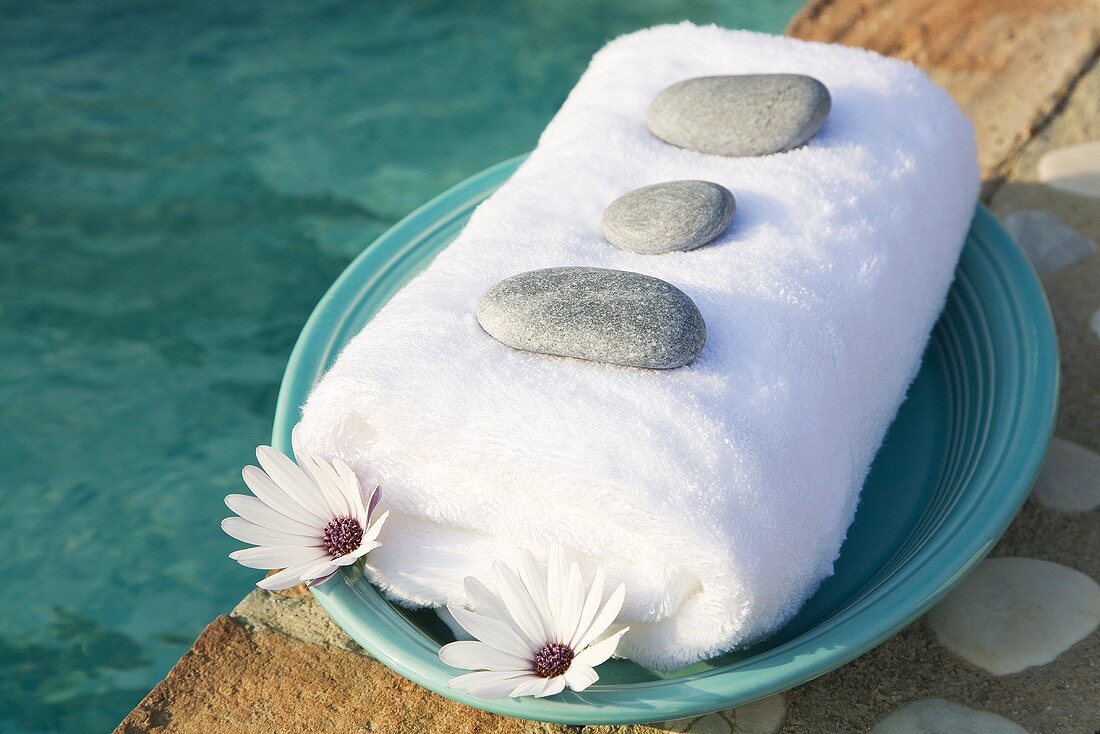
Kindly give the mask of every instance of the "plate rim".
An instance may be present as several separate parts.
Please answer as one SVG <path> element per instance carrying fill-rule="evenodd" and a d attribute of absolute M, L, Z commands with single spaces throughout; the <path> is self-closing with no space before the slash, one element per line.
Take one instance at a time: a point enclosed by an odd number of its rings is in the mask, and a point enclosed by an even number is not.
<path fill-rule="evenodd" d="M 854 604 L 855 611 L 839 619 L 832 617 L 799 636 L 740 663 L 735 670 L 717 668 L 674 679 L 623 684 L 546 699 L 480 699 L 446 687 L 446 680 L 458 673 L 438 662 L 436 645 L 406 622 L 398 622 L 376 589 L 373 599 L 366 599 L 352 586 L 336 581 L 312 589 L 315 597 L 339 626 L 376 659 L 407 679 L 446 697 L 488 712 L 563 724 L 630 724 L 686 718 L 742 704 L 803 684 L 866 653 L 920 617 L 970 572 L 991 551 L 1026 499 L 1043 460 L 1056 421 L 1060 362 L 1053 318 L 1042 285 L 1028 258 L 986 207 L 979 203 L 967 234 L 984 241 L 1014 285 L 1015 308 L 1031 328 L 1023 352 L 1021 380 L 1027 381 L 1033 398 L 1020 404 L 1006 456 L 996 478 L 1006 483 L 995 493 L 1001 501 L 979 520 L 981 532 L 934 536 L 900 567 L 909 573 L 890 577 Z M 340 335 L 334 328 L 361 293 L 372 288 L 371 263 L 390 241 L 406 242 L 406 249 L 485 199 L 517 169 L 527 153 L 494 165 L 456 184 L 400 220 L 355 257 L 318 302 L 297 339 L 281 381 L 274 421 L 272 445 L 285 452 L 290 452 L 290 429 L 299 418 L 300 404 L 330 361 L 317 370 L 317 353 L 330 354 Z M 365 601 L 374 614 L 368 624 L 360 612 Z M 972 524 L 973 509 L 958 522 L 965 528 Z M 817 647 L 813 653 L 797 652 L 811 641 Z M 927 563 L 943 555 L 954 560 Z M 866 618 L 872 606 L 878 612 Z"/>

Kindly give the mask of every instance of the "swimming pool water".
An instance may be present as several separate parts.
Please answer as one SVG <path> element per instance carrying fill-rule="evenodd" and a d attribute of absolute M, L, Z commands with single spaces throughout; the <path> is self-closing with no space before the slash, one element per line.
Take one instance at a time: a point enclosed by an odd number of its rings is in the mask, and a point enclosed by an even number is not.
<path fill-rule="evenodd" d="M 243 489 L 238 472 L 269 434 L 278 383 L 296 335 L 318 298 L 350 259 L 407 211 L 478 170 L 529 149 L 599 45 L 613 36 L 652 24 L 684 19 L 779 32 L 801 0 L 684 1 L 658 0 L 313 3 L 92 0 L 0 4 L 0 470 L 0 570 L 4 585 L 0 617 L 0 732 L 107 732 L 167 671 L 209 620 L 233 606 L 257 577 L 224 557 L 237 544 L 219 532 L 223 495 Z"/>

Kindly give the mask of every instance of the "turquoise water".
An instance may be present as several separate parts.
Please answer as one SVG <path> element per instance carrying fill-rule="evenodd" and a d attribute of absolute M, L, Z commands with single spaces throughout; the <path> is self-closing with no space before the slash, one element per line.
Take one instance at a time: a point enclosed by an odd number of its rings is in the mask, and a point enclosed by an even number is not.
<path fill-rule="evenodd" d="M 208 621 L 247 593 L 256 575 L 224 558 L 237 544 L 220 534 L 221 496 L 241 488 L 239 469 L 269 434 L 278 382 L 299 329 L 328 284 L 365 245 L 416 205 L 478 170 L 529 149 L 596 49 L 610 37 L 647 25 L 684 19 L 779 32 L 801 1 L 689 2 L 373 2 L 364 4 L 239 2 L 99 2 L 0 4 L 0 353 L 0 569 L 5 587 L 0 624 L 0 733 L 108 731 L 172 665 Z"/>

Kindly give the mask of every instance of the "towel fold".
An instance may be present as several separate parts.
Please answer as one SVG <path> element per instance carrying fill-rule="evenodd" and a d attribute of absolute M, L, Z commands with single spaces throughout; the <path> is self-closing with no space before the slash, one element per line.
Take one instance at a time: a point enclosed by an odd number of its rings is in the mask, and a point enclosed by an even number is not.
<path fill-rule="evenodd" d="M 462 577 L 485 574 L 493 560 L 515 561 L 520 547 L 544 556 L 554 540 L 628 586 L 621 621 L 632 625 L 618 651 L 653 669 L 671 670 L 759 638 L 785 623 L 832 571 L 869 465 L 918 368 L 929 333 L 943 304 L 976 201 L 979 180 L 972 126 L 947 95 L 914 66 L 861 50 L 683 23 L 649 29 L 616 39 L 599 52 L 525 163 L 474 215 L 456 240 L 383 308 L 348 345 L 304 405 L 301 434 L 306 446 L 380 480 L 391 516 L 380 548 L 369 555 L 368 575 L 393 599 L 411 605 L 463 604 Z M 694 299 L 707 323 L 708 339 L 700 356 L 686 368 L 652 371 L 521 352 L 504 347 L 482 331 L 474 315 L 479 297 L 501 279 L 523 271 L 569 264 L 635 271 L 670 281 Z M 675 148 L 654 137 L 646 127 L 646 110 L 658 91 L 694 76 L 774 72 L 806 73 L 827 84 L 833 108 L 822 130 L 802 148 L 766 157 L 727 158 Z M 695 251 L 651 256 L 617 250 L 600 237 L 600 214 L 619 195 L 645 184 L 698 178 L 725 185 L 738 200 L 735 221 L 716 241 Z"/>

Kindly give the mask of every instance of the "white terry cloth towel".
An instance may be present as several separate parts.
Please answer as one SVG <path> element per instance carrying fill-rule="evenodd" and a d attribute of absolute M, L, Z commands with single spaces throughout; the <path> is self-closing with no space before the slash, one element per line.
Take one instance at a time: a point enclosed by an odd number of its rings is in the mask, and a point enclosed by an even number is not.
<path fill-rule="evenodd" d="M 943 306 L 980 186 L 972 126 L 946 93 L 912 65 L 862 50 L 682 23 L 619 37 L 598 53 L 519 171 L 478 209 L 458 238 L 355 336 L 304 405 L 301 438 L 307 447 L 381 481 L 390 516 L 380 548 L 368 555 L 368 576 L 392 599 L 410 605 L 463 604 L 462 577 L 486 574 L 495 559 L 512 562 L 525 546 L 545 559 L 550 543 L 560 540 L 577 559 L 606 566 L 610 583 L 625 582 L 628 596 L 619 621 L 632 625 L 618 652 L 656 670 L 675 669 L 761 637 L 783 625 L 831 573 L 871 462 L 916 372 L 931 329 Z M 554 266 L 593 266 L 639 272 L 671 282 L 695 300 L 708 326 L 706 346 L 690 365 L 664 372 L 521 352 L 498 343 L 481 329 L 474 314 L 480 295 L 507 275 Z M 823 129 L 802 148 L 764 157 L 731 158 L 692 152 L 663 143 L 646 129 L 648 104 L 668 85 L 698 75 L 803 72 L 827 84 L 833 107 Z M 639 186 L 681 179 L 704 179 L 727 186 L 738 202 L 733 224 L 717 241 L 694 251 L 653 256 L 622 252 L 601 239 L 601 214 L 612 200 Z"/>

